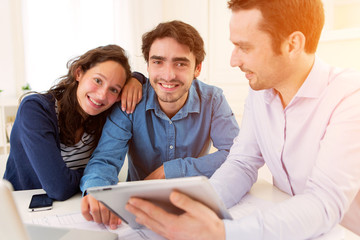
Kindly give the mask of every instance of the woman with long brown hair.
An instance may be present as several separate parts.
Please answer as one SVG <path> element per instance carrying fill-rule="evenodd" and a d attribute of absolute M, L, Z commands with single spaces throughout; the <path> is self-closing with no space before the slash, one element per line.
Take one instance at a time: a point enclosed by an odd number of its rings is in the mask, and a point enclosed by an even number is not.
<path fill-rule="evenodd" d="M 131 70 L 124 50 L 116 45 L 108 45 L 93 49 L 80 56 L 68 61 L 68 74 L 60 78 L 58 83 L 45 93 L 30 94 L 24 97 L 20 104 L 10 138 L 11 147 L 4 178 L 11 182 L 15 190 L 43 188 L 50 197 L 57 200 L 65 200 L 79 191 L 79 183 L 86 165 L 100 138 L 102 129 L 113 104 L 121 100 L 121 91 L 125 94 L 122 105 L 126 106 L 127 100 L 127 110 L 132 111 L 136 104 L 141 98 L 141 83 L 135 79 L 131 80 Z M 136 100 L 135 104 L 131 105 L 131 98 Z M 127 90 L 123 91 L 125 85 Z"/>

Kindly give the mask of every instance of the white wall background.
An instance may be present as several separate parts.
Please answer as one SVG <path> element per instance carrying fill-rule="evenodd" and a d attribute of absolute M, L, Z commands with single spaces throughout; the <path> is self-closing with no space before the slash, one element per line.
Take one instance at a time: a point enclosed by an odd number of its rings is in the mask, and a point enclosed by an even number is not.
<path fill-rule="evenodd" d="M 67 72 L 66 65 L 67 61 L 74 57 L 83 53 L 91 48 L 112 43 L 119 44 L 127 50 L 133 70 L 141 71 L 146 74 L 146 67 L 141 52 L 141 35 L 156 26 L 158 22 L 179 19 L 193 25 L 200 33 L 204 39 L 207 55 L 199 79 L 218 86 L 222 88 L 239 121 L 243 110 L 243 102 L 246 97 L 248 85 L 241 72 L 236 68 L 231 68 L 229 64 L 232 46 L 229 40 L 229 33 L 228 24 L 230 13 L 226 5 L 226 1 L 206 0 L 91 0 L 0 0 L 0 30 L 2 34 L 0 41 L 0 69 L 1 73 L 0 81 L 1 97 L 18 97 L 21 93 L 21 86 L 29 82 L 34 90 L 40 91 L 48 89 L 56 79 Z M 360 14 L 360 0 L 325 0 L 327 22 L 318 51 L 318 55 L 330 63 L 338 66 L 355 68 L 360 70 L 360 62 L 357 58 L 360 54 Z M 340 29 L 348 26 L 352 29 Z M 338 32 L 330 31 L 334 29 Z"/>
<path fill-rule="evenodd" d="M 17 94 L 16 89 L 21 87 L 17 85 L 24 80 L 24 60 L 23 51 L 22 28 L 21 18 L 17 17 L 20 15 L 20 5 L 21 5 L 19 0 L 0 0 L 0 30 L 1 34 L 0 43 L 0 90 L 4 90 L 3 91 L 0 96 L 14 96 Z"/>

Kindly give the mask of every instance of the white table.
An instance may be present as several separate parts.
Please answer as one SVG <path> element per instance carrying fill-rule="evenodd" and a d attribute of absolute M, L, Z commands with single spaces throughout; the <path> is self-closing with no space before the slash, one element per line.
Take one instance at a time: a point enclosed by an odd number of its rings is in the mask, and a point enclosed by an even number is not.
<path fill-rule="evenodd" d="M 53 209 L 48 211 L 32 212 L 28 212 L 28 206 L 32 195 L 45 192 L 42 190 L 29 190 L 27 191 L 17 191 L 13 193 L 16 203 L 23 221 L 28 222 L 36 218 L 41 218 L 46 216 L 57 215 L 61 215 L 73 213 L 80 211 L 81 195 L 80 193 L 63 202 L 58 201 L 54 201 L 53 205 Z M 256 198 L 257 200 L 276 203 L 284 200 L 289 198 L 289 195 L 279 190 L 270 183 L 264 180 L 259 179 L 254 185 L 249 193 L 247 197 L 252 198 Z M 345 233 L 345 240 L 356 240 L 360 239 L 360 237 L 352 232 L 348 230 L 340 225 L 338 225 L 338 228 L 342 228 Z M 241 208 L 242 204 L 235 207 Z"/>

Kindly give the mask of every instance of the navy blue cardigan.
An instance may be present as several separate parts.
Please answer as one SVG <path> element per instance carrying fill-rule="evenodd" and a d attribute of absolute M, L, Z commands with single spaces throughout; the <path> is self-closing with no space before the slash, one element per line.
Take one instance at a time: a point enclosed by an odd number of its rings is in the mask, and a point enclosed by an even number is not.
<path fill-rule="evenodd" d="M 67 167 L 61 156 L 59 130 L 57 116 L 55 110 L 55 99 L 50 95 L 31 94 L 25 97 L 20 104 L 11 134 L 10 143 L 11 147 L 4 178 L 11 182 L 15 190 L 23 190 L 43 188 L 51 198 L 58 200 L 65 200 L 72 196 L 79 191 L 79 184 L 83 173 L 83 169 L 71 170 Z"/>

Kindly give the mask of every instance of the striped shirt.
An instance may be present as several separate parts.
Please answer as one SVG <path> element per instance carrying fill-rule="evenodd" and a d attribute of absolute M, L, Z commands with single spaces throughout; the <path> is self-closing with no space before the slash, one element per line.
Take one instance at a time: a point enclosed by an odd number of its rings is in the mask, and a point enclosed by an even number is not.
<path fill-rule="evenodd" d="M 62 143 L 60 143 L 60 145 L 61 155 L 67 167 L 71 169 L 85 168 L 90 158 L 92 153 L 95 148 L 96 147 L 92 144 L 94 140 L 94 136 L 89 134 L 85 132 L 81 138 L 79 142 L 72 146 L 68 146 Z M 57 100 L 55 106 L 57 115 L 58 117 L 58 109 L 57 105 L 58 103 Z"/>
<path fill-rule="evenodd" d="M 61 151 L 61 155 L 68 168 L 72 169 L 85 168 L 88 162 L 95 147 L 95 146 L 91 144 L 94 140 L 94 136 L 89 134 L 85 133 L 84 133 L 80 141 L 74 145 L 72 146 L 65 146 L 67 145 L 61 143 L 60 146 Z"/>

